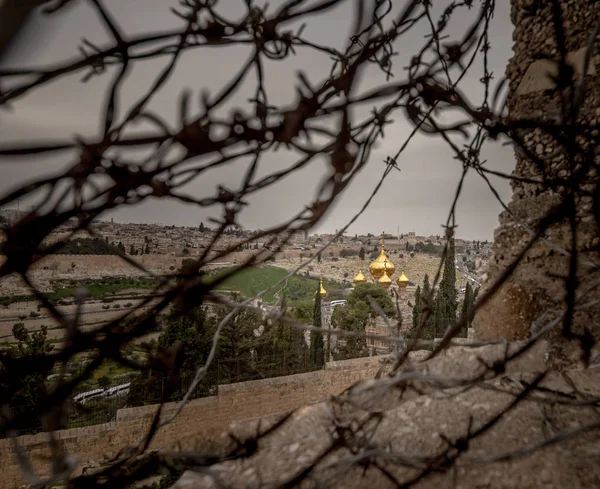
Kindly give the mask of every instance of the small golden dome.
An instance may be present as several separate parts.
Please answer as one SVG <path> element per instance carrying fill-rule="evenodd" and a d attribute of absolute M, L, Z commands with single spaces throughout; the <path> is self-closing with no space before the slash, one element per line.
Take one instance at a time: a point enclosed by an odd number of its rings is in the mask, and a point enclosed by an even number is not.
<path fill-rule="evenodd" d="M 355 277 L 354 276 L 353 283 L 356 285 L 367 282 L 367 279 L 363 273 L 361 269 Z"/>
<path fill-rule="evenodd" d="M 392 281 L 388 274 L 386 273 L 384 273 L 378 281 L 379 285 L 383 286 L 384 288 L 388 289 L 392 283 Z"/>
<path fill-rule="evenodd" d="M 356 286 L 357 285 L 361 283 L 365 283 L 368 281 L 366 277 L 363 273 L 363 260 L 361 260 L 361 265 L 358 274 L 354 277 L 353 282 Z"/>
<path fill-rule="evenodd" d="M 323 281 L 321 276 L 320 281 L 320 287 L 319 292 L 321 296 L 322 297 L 326 296 L 327 293 L 323 286 Z"/>
<path fill-rule="evenodd" d="M 378 281 L 385 272 L 390 280 L 395 272 L 395 267 L 386 255 L 384 245 L 384 233 L 382 233 L 381 240 L 382 240 L 381 251 L 379 255 L 369 266 L 369 270 L 375 281 Z"/>
<path fill-rule="evenodd" d="M 403 270 L 401 274 L 397 279 L 396 281 L 397 285 L 401 288 L 404 288 L 408 286 L 409 282 L 409 280 L 405 274 Z"/>

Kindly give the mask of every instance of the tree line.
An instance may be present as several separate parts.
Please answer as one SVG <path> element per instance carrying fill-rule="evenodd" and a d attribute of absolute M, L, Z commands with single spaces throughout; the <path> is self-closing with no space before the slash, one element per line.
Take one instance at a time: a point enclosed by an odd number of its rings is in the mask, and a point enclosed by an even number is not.
<path fill-rule="evenodd" d="M 100 238 L 75 238 L 66 242 L 52 252 L 55 254 L 84 255 L 118 255 L 120 248 L 112 244 L 108 243 L 108 241 Z"/>
<path fill-rule="evenodd" d="M 287 288 L 282 291 L 277 307 L 281 319 L 269 320 L 254 311 L 242 308 L 235 312 L 220 334 L 214 361 L 204 382 L 197 387 L 191 397 L 199 397 L 212 394 L 217 384 L 260 379 L 293 374 L 322 369 L 329 359 L 340 360 L 368 356 L 369 352 L 365 337 L 349 337 L 338 341 L 335 349 L 331 342 L 331 336 L 318 331 L 308 333 L 285 324 L 285 317 L 320 328 L 324 328 L 324 319 L 322 315 L 322 299 L 318 288 L 314 292 L 314 300 L 296 302 L 293 307 L 289 305 Z M 201 305 L 184 315 L 176 306 L 162 322 L 162 331 L 156 346 L 157 353 L 168 359 L 169 368 L 161 370 L 151 369 L 135 378 L 128 399 L 128 405 L 150 404 L 158 401 L 156 393 L 162 392 L 167 400 L 178 400 L 185 394 L 191 379 L 199 367 L 205 364 L 213 344 L 213 339 L 218 326 L 231 309 L 223 306 L 208 307 Z M 378 315 L 369 304 L 372 297 L 390 318 L 396 318 L 396 310 L 387 292 L 374 284 L 361 284 L 349 295 L 346 307 L 336 307 L 332 315 L 332 328 L 364 332 L 370 321 Z M 237 302 L 242 299 L 237 293 L 232 293 L 232 299 Z"/>
<path fill-rule="evenodd" d="M 221 332 L 211 373 L 203 384 L 197 387 L 192 397 L 204 396 L 214 392 L 214 387 L 218 384 L 288 375 L 321 369 L 328 360 L 342 360 L 369 356 L 370 352 L 365 336 L 340 337 L 332 345 L 332 335 L 325 335 L 316 329 L 307 334 L 301 329 L 287 326 L 284 319 L 268 320 L 256 312 L 242 308 L 235 312 Z M 176 306 L 163 321 L 162 332 L 157 344 L 157 350 L 171 359 L 172 371 L 149 370 L 135 379 L 129 398 L 129 404 L 134 405 L 157 402 L 156 396 L 147 394 L 154 392 L 165 392 L 165 378 L 170 379 L 166 391 L 168 400 L 181 399 L 190 383 L 185 380 L 191 378 L 199 367 L 205 364 L 213 344 L 213 338 L 219 324 L 232 309 L 221 306 L 198 306 L 185 316 Z M 365 333 L 367 328 L 380 313 L 372 307 L 371 301 L 375 301 L 389 319 L 397 319 L 397 311 L 387 291 L 376 284 L 359 284 L 348 297 L 346 305 L 334 308 L 331 318 L 331 325 L 333 329 Z M 291 307 L 288 303 L 288 289 L 283 289 L 277 307 L 282 318 L 286 317 L 320 328 L 325 326 L 322 311 L 322 299 L 318 286 L 312 301 L 298 301 Z M 235 302 L 243 299 L 235 292 L 232 297 Z"/>
<path fill-rule="evenodd" d="M 205 380 L 192 392 L 192 397 L 200 397 L 214 394 L 216 385 L 300 373 L 322 369 L 327 361 L 364 357 L 370 354 L 366 339 L 362 336 L 340 337 L 334 345 L 331 336 L 318 331 L 307 333 L 303 330 L 286 325 L 284 319 L 268 320 L 255 311 L 242 308 L 235 312 L 220 334 L 214 361 Z M 176 305 L 167 316 L 157 318 L 157 329 L 161 332 L 157 342 L 143 344 L 153 358 L 160 358 L 161 368 L 156 368 L 157 361 L 149 363 L 146 370 L 131 379 L 131 387 L 126 402 L 129 407 L 181 399 L 189 387 L 197 369 L 206 363 L 219 324 L 231 311 L 230 307 L 200 305 L 185 314 Z M 334 308 L 330 325 L 335 329 L 365 333 L 368 324 L 379 314 L 370 304 L 373 299 L 389 318 L 396 318 L 396 310 L 386 290 L 373 284 L 361 284 L 349 295 L 346 306 Z M 22 432 L 34 432 L 42 429 L 42 423 L 33 415 L 36 406 L 52 386 L 49 369 L 14 377 L 0 376 L 0 385 L 10 408 L 21 413 L 31 411 L 30 423 L 21 427 Z M 289 306 L 287 288 L 282 291 L 277 307 L 281 316 L 320 328 L 324 326 L 322 311 L 322 298 L 318 287 L 312 301 L 299 301 Z M 13 335 L 17 343 L 4 351 L 12 358 L 27 356 L 42 356 L 53 348 L 47 337 L 48 329 L 43 325 L 40 331 L 30 332 L 20 323 L 13 326 Z M 98 380 L 99 387 L 106 388 L 112 383 L 107 377 Z M 238 293 L 232 293 L 232 299 L 237 302 L 243 299 Z M 109 409 L 111 415 L 110 406 L 100 404 L 94 409 Z"/>
<path fill-rule="evenodd" d="M 305 372 L 320 369 L 324 366 L 323 335 L 313 335 L 309 346 L 302 330 L 285 325 L 284 319 L 268 320 L 255 311 L 242 308 L 235 312 L 219 335 L 215 358 L 205 382 L 198 386 L 191 397 L 200 397 L 212 393 L 216 384 L 259 379 Z M 135 378 L 127 404 L 136 405 L 157 402 L 156 397 L 148 393 L 163 392 L 168 400 L 181 399 L 188 387 L 188 381 L 207 360 L 219 323 L 231 312 L 230 308 L 222 306 L 208 307 L 201 305 L 184 315 L 176 306 L 162 322 L 163 331 L 158 340 L 157 352 L 169 359 L 171 371 L 151 369 Z M 308 324 L 320 323 L 320 296 L 317 291 L 313 309 L 304 304 L 294 307 L 289 306 L 286 292 L 282 292 L 278 307 L 280 314 Z M 237 293 L 232 293 L 233 301 L 241 301 L 242 297 Z"/>
<path fill-rule="evenodd" d="M 67 241 L 55 250 L 52 250 L 51 254 L 80 255 L 113 255 L 126 254 L 127 252 L 125 245 L 120 240 L 117 244 L 108 242 L 108 236 L 104 239 L 98 238 L 75 238 Z M 129 250 L 129 255 L 136 255 L 151 254 L 148 239 L 143 247 L 135 248 L 132 243 Z M 45 249 L 50 248 L 47 245 Z"/>
<path fill-rule="evenodd" d="M 432 340 L 437 337 L 442 337 L 445 333 L 446 329 L 456 322 L 460 305 L 460 317 L 465 317 L 477 298 L 479 288 L 474 288 L 467 282 L 463 301 L 459 304 L 456 285 L 455 246 L 454 239 L 451 239 L 445 258 L 442 279 L 437 290 L 432 294 L 428 275 L 425 274 L 422 288 L 418 285 L 415 294 L 415 300 L 412 311 L 412 325 L 409 335 L 414 338 L 418 337 L 422 339 Z M 473 318 L 469 317 L 465 325 L 459 333 L 458 337 L 466 337 Z M 423 317 L 427 310 L 428 316 L 423 328 L 419 333 Z"/>

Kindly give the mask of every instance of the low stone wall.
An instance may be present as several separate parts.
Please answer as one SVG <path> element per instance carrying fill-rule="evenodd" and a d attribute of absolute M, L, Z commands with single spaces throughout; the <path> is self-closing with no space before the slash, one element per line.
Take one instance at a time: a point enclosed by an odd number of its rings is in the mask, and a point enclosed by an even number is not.
<path fill-rule="evenodd" d="M 338 394 L 358 380 L 372 377 L 378 370 L 382 356 L 328 363 L 325 370 L 295 375 L 219 386 L 217 396 L 193 400 L 187 405 L 173 423 L 162 428 L 155 437 L 150 448 L 168 448 L 191 449 L 203 440 L 217 439 L 235 421 L 267 416 L 292 410 L 301 406 L 324 400 L 333 395 Z M 54 434 L 63 443 L 66 450 L 79 458 L 79 471 L 87 463 L 115 455 L 122 447 L 138 443 L 147 431 L 157 409 L 157 405 L 120 409 L 115 420 L 109 423 L 87 427 L 59 431 Z M 9 440 L 3 438 L 0 442 L 0 489 L 8 489 L 25 484 Z M 49 438 L 47 433 L 18 437 L 18 442 L 28 453 L 39 475 L 48 474 Z M 162 416 L 169 417 L 177 409 L 178 403 L 169 403 L 164 406 Z"/>

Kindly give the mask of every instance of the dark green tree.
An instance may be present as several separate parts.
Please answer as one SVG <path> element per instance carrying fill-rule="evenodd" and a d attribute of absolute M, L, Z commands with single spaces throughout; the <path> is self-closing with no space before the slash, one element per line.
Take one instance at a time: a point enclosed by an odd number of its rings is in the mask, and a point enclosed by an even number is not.
<path fill-rule="evenodd" d="M 312 300 L 302 300 L 300 301 L 296 301 L 290 313 L 291 318 L 303 323 L 311 325 L 313 324 L 314 305 Z"/>
<path fill-rule="evenodd" d="M 171 347 L 177 342 L 181 345 L 180 362 L 180 372 L 184 375 L 195 371 L 206 360 L 211 347 L 216 325 L 216 317 L 209 314 L 206 307 L 199 306 L 184 314 L 176 306 L 166 319 L 164 329 L 158 340 L 158 347 L 163 350 Z"/>
<path fill-rule="evenodd" d="M 468 313 L 474 302 L 474 298 L 473 289 L 468 281 L 467 283 L 464 298 L 462 303 L 461 314 L 462 318 L 466 317 Z M 469 317 L 465 325 L 461 330 L 459 334 L 460 337 L 467 337 L 468 333 L 468 329 L 470 326 L 472 319 L 473 318 Z"/>
<path fill-rule="evenodd" d="M 456 285 L 455 248 L 454 237 L 449 242 L 444 264 L 443 276 L 438 291 L 438 297 L 436 301 L 436 313 L 435 330 L 437 336 L 443 336 L 447 328 L 456 321 L 456 314 L 458 305 Z"/>
<path fill-rule="evenodd" d="M 427 297 L 430 294 L 431 290 L 431 286 L 429 280 L 429 278 L 427 272 L 424 276 L 423 283 L 423 287 L 421 295 L 421 298 Z"/>
<path fill-rule="evenodd" d="M 421 288 L 419 284 L 416 289 L 414 303 L 412 313 L 412 329 L 415 333 L 417 331 L 420 324 L 421 312 L 422 305 L 421 304 Z"/>
<path fill-rule="evenodd" d="M 262 317 L 256 312 L 246 309 L 240 309 L 232 316 L 227 324 L 222 330 L 219 339 L 217 353 L 219 382 L 236 382 L 253 379 L 260 378 L 260 374 L 253 356 L 253 352 L 258 345 L 259 339 L 255 333 L 264 322 Z M 232 309 L 226 307 L 215 307 L 216 323 L 219 324 Z M 239 303 L 243 300 L 239 294 L 233 294 L 232 300 Z"/>
<path fill-rule="evenodd" d="M 197 369 L 205 363 L 213 344 L 213 340 L 218 326 L 231 311 L 230 307 L 218 306 L 209 310 L 201 305 L 183 314 L 179 308 L 174 307 L 168 317 L 164 320 L 163 331 L 158 340 L 159 357 L 177 352 L 172 362 L 173 372 L 168 372 L 160 369 L 141 375 L 133 382 L 128 401 L 131 405 L 137 405 L 158 402 L 164 389 L 166 375 L 169 374 L 170 400 L 181 399 Z M 272 357 L 260 364 L 257 354 L 261 349 L 260 338 L 256 333 L 263 324 L 263 318 L 255 312 L 245 309 L 239 309 L 222 329 L 218 341 L 215 359 L 206 378 L 197 388 L 191 397 L 198 397 L 212 393 L 216 382 L 228 383 L 261 378 L 267 375 L 277 375 L 282 365 L 274 365 Z M 232 300 L 242 301 L 240 295 L 234 294 Z M 271 369 L 265 373 L 269 363 Z M 294 350 L 293 344 L 289 349 Z"/>
<path fill-rule="evenodd" d="M 336 329 L 364 333 L 370 321 L 379 316 L 379 312 L 372 307 L 371 298 L 375 301 L 389 318 L 395 318 L 397 314 L 394 304 L 386 290 L 374 284 L 358 284 L 348 298 L 345 307 L 336 307 L 332 315 L 332 326 Z M 339 339 L 333 357 L 337 360 L 368 356 L 368 346 L 364 337 L 347 336 Z"/>
<path fill-rule="evenodd" d="M 112 384 L 111 380 L 107 375 L 103 375 L 97 379 L 98 386 L 103 389 L 107 389 Z"/>
<path fill-rule="evenodd" d="M 98 238 L 77 238 L 69 240 L 57 249 L 52 251 L 52 254 L 58 254 L 97 255 L 108 255 L 110 254 L 115 255 L 119 253 L 112 245 L 108 243 L 108 236 L 104 239 Z"/>
<path fill-rule="evenodd" d="M 13 325 L 12 331 L 17 344 L 6 351 L 7 358 L 27 358 L 31 365 L 38 365 L 31 371 L 17 372 L 13 370 L 9 376 L 7 371 L 0 364 L 0 391 L 4 400 L 16 415 L 24 415 L 22 424 L 20 424 L 19 429 L 30 432 L 41 428 L 41 420 L 33 413 L 46 393 L 46 379 L 50 372 L 50 367 L 39 361 L 52 350 L 53 346 L 48 343 L 47 338 L 48 327 L 43 325 L 40 330 L 31 332 L 27 330 L 23 323 L 17 323 Z"/>
<path fill-rule="evenodd" d="M 324 364 L 324 341 L 322 333 L 317 331 L 311 331 L 310 337 L 309 364 L 314 368 L 321 368 Z M 320 328 L 322 327 L 321 302 L 321 297 L 319 288 L 317 288 L 314 301 L 313 318 L 313 326 Z"/>
<path fill-rule="evenodd" d="M 428 329 L 429 333 L 426 339 L 433 339 L 442 335 L 443 331 L 445 308 L 443 301 L 444 299 L 438 288 L 438 292 L 435 296 L 432 315 L 431 319 L 429 323 L 430 327 Z"/>
<path fill-rule="evenodd" d="M 322 256 L 320 251 L 317 255 L 317 262 L 320 263 L 321 263 L 322 260 Z"/>
<path fill-rule="evenodd" d="M 347 300 L 347 306 L 354 307 L 360 303 L 363 303 L 369 309 L 371 318 L 379 317 L 379 313 L 371 307 L 370 299 L 372 298 L 383 310 L 389 318 L 395 318 L 397 314 L 396 308 L 387 291 L 381 287 L 371 283 L 364 283 L 356 286 L 350 295 Z"/>
<path fill-rule="evenodd" d="M 336 307 L 332 315 L 332 325 L 334 329 L 364 333 L 371 317 L 372 308 L 363 301 L 359 301 L 352 305 L 340 306 Z M 348 336 L 338 338 L 338 342 L 336 350 L 333 355 L 335 360 L 342 360 L 368 356 L 368 349 L 366 339 L 361 336 Z"/>
<path fill-rule="evenodd" d="M 287 375 L 301 372 L 306 370 L 307 347 L 302 330 L 286 325 L 283 318 L 264 324 L 264 329 L 258 342 L 257 351 L 257 367 L 261 372 L 263 377 L 270 377 L 276 375 Z M 284 290 L 279 307 L 279 313 L 283 316 L 288 316 L 290 312 L 287 305 L 287 294 Z"/>
<path fill-rule="evenodd" d="M 121 241 L 120 240 L 117 246 L 120 251 L 124 254 L 126 252 L 125 247 Z"/>
<path fill-rule="evenodd" d="M 423 281 L 423 287 L 420 296 L 420 304 L 419 321 L 421 321 L 426 308 L 429 311 L 427 321 L 421 335 L 421 339 L 432 340 L 435 336 L 435 312 L 436 298 L 434 293 L 432 292 L 428 274 L 425 274 Z"/>
<path fill-rule="evenodd" d="M 209 315 L 207 309 L 201 305 L 183 314 L 179 307 L 173 307 L 168 316 L 161 320 L 163 331 L 159 337 L 157 344 L 159 357 L 170 358 L 171 373 L 161 367 L 138 375 L 132 383 L 128 397 L 128 405 L 136 405 L 150 404 L 160 401 L 164 392 L 166 375 L 170 375 L 168 399 L 172 400 L 181 399 L 185 392 L 197 368 L 205 362 L 211 347 L 216 325 L 214 315 Z M 207 395 L 214 383 L 208 380 L 200 384 L 193 394 L 193 398 Z M 171 355 L 176 351 L 175 358 Z"/>
<path fill-rule="evenodd" d="M 358 255 L 361 260 L 364 260 L 365 258 L 365 251 L 363 246 L 362 245 L 359 251 Z"/>
<path fill-rule="evenodd" d="M 203 232 L 205 231 L 205 227 L 203 223 L 204 222 L 200 222 L 199 228 L 199 232 Z"/>

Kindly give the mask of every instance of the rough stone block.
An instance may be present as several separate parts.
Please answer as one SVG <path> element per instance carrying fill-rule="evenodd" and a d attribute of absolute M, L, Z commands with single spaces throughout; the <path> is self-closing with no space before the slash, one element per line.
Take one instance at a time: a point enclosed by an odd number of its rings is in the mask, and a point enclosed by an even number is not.
<path fill-rule="evenodd" d="M 531 93 L 555 88 L 556 84 L 551 77 L 556 77 L 558 73 L 558 63 L 550 59 L 542 59 L 531 62 L 524 74 L 520 82 L 516 91 L 516 96 L 525 95 Z M 567 63 L 572 66 L 577 76 L 581 77 L 583 73 L 586 48 L 584 47 L 574 52 L 568 53 L 566 59 Z M 596 69 L 593 57 L 591 57 L 587 72 L 588 75 L 596 75 Z"/>

